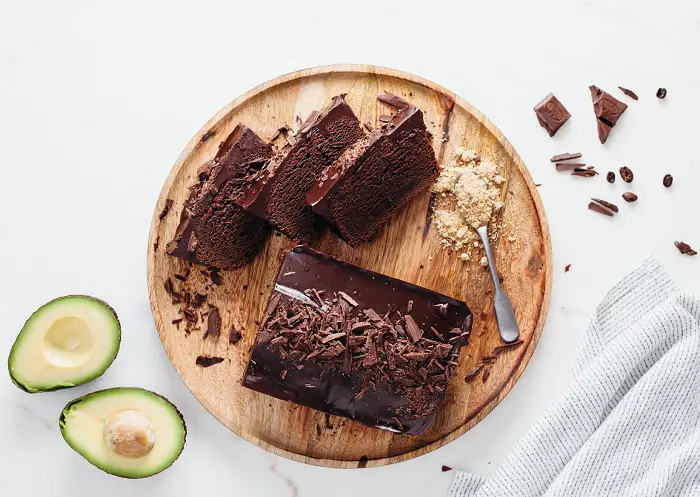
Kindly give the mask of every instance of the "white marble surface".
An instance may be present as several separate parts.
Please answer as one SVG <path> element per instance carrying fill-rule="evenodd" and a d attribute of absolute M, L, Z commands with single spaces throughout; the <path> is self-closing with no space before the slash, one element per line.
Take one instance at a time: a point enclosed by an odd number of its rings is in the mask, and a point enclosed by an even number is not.
<path fill-rule="evenodd" d="M 686 290 L 700 285 L 700 258 L 681 257 L 671 242 L 680 238 L 700 248 L 700 159 L 697 152 L 700 87 L 696 48 L 700 45 L 700 6 L 697 2 L 636 0 L 442 2 L 361 0 L 349 2 L 200 2 L 126 0 L 119 2 L 1 0 L 0 5 L 0 143 L 2 150 L 0 189 L 0 350 L 6 355 L 22 323 L 35 308 L 59 294 L 86 293 L 102 297 L 116 307 L 123 324 L 123 344 L 118 358 L 102 379 L 68 391 L 30 396 L 14 388 L 7 377 L 0 383 L 0 474 L 2 495 L 109 496 L 249 495 L 253 496 L 398 495 L 440 496 L 446 493 L 453 474 L 439 471 L 442 464 L 488 475 L 567 382 L 578 339 L 603 292 L 652 251 Z M 521 380 L 502 404 L 478 426 L 448 446 L 410 462 L 378 469 L 334 470 L 307 466 L 273 456 L 231 434 L 201 407 L 178 378 L 163 351 L 152 323 L 145 281 L 147 232 L 159 189 L 183 147 L 208 118 L 242 92 L 273 77 L 299 68 L 339 62 L 369 63 L 398 68 L 429 78 L 459 93 L 492 119 L 518 150 L 539 184 L 552 232 L 555 273 L 551 309 L 541 342 Z M 147 480 L 131 481 L 111 477 L 90 466 L 62 442 L 56 417 L 67 400 L 95 389 L 121 385 L 143 386 L 162 393 L 180 407 L 189 425 L 185 451 L 172 469 Z M 625 184 L 556 175 L 547 158 L 563 151 L 584 151 L 586 161 L 604 172 L 626 164 L 637 174 L 632 189 L 641 196 L 636 205 L 622 205 L 622 214 L 610 220 L 585 210 L 590 195 L 619 200 Z M 604 147 L 599 144 L 587 85 L 596 84 L 619 96 L 616 85 L 631 87 L 638 95 Z M 557 94 L 574 116 L 553 140 L 538 125 L 531 107 L 549 90 Z M 670 191 L 661 187 L 661 177 L 671 171 L 677 180 Z M 668 87 L 668 99 L 659 102 L 654 95 L 658 86 Z"/>

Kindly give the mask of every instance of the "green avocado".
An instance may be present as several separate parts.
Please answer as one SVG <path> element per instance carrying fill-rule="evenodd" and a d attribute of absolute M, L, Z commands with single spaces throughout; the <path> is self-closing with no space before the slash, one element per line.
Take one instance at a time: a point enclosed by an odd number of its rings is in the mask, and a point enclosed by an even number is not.
<path fill-rule="evenodd" d="M 126 478 L 144 478 L 160 472 L 172 465 L 183 450 L 186 438 L 186 428 L 184 420 L 178 409 L 165 398 L 150 391 L 138 388 L 113 388 L 92 393 L 72 401 L 63 409 L 59 421 L 61 432 L 66 442 L 89 462 L 107 473 Z"/>
<path fill-rule="evenodd" d="M 102 300 L 82 295 L 72 295 L 58 298 L 45 304 L 34 312 L 26 322 L 13 344 L 8 360 L 8 368 L 12 381 L 21 389 L 31 393 L 50 391 L 77 386 L 96 379 L 111 365 L 119 350 L 121 335 L 120 323 L 114 310 Z"/>

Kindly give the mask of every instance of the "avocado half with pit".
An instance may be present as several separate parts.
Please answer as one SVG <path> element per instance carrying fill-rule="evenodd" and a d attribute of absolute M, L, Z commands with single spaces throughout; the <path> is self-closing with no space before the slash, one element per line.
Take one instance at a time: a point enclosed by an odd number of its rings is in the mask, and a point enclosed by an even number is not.
<path fill-rule="evenodd" d="M 68 444 L 89 462 L 107 473 L 126 478 L 144 478 L 160 472 L 169 467 L 178 458 L 184 447 L 186 436 L 185 422 L 177 408 L 165 398 L 150 391 L 138 388 L 113 388 L 88 394 L 69 403 L 62 411 L 59 422 L 62 435 Z"/>
<path fill-rule="evenodd" d="M 114 310 L 103 301 L 89 296 L 73 295 L 58 298 L 47 303 L 34 312 L 26 322 L 14 343 L 8 359 L 8 368 L 12 381 L 21 389 L 31 393 L 50 391 L 77 386 L 96 379 L 111 365 L 119 350 L 121 335 L 120 323 Z"/>

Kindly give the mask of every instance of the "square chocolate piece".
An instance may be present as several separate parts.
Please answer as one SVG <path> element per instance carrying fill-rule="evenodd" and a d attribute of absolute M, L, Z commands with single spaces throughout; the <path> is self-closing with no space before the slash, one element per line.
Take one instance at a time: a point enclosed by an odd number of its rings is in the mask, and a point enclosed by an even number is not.
<path fill-rule="evenodd" d="M 449 381 L 457 365 L 460 350 L 467 343 L 473 317 L 465 303 L 438 293 L 350 264 L 304 247 L 297 247 L 286 254 L 260 326 L 243 382 L 244 386 L 271 396 L 353 420 L 368 426 L 416 436 L 427 429 L 444 399 Z"/>
<path fill-rule="evenodd" d="M 589 87 L 591 93 L 595 115 L 598 120 L 598 134 L 601 143 L 605 143 L 611 130 L 615 125 L 622 114 L 627 109 L 627 105 L 606 92 L 593 85 Z"/>
<path fill-rule="evenodd" d="M 542 127 L 546 129 L 550 136 L 554 136 L 561 127 L 571 116 L 563 105 L 554 95 L 550 93 L 541 100 L 534 108 L 539 122 Z"/>

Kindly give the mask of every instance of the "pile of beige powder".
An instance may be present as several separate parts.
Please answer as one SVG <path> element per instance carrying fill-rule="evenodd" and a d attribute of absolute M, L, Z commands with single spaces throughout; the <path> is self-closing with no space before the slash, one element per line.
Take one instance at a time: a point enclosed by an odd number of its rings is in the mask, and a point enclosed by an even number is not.
<path fill-rule="evenodd" d="M 473 249 L 481 246 L 476 228 L 488 224 L 493 214 L 502 208 L 501 189 L 505 179 L 499 172 L 498 167 L 489 161 L 481 159 L 474 151 L 458 147 L 454 152 L 452 163 L 443 166 L 440 176 L 432 188 L 434 199 L 433 221 L 442 240 L 443 248 L 453 248 L 464 262 L 473 258 Z M 486 262 L 482 257 L 482 265 Z"/>

